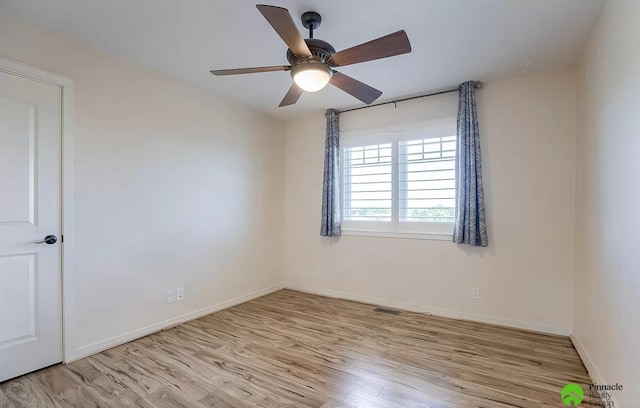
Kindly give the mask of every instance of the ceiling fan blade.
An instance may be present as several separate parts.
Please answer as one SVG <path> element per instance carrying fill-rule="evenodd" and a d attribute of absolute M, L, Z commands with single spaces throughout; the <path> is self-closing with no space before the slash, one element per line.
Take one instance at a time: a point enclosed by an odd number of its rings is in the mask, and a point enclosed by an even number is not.
<path fill-rule="evenodd" d="M 303 90 L 294 83 L 293 83 L 289 90 L 279 105 L 279 107 L 281 107 L 295 104 L 303 93 Z"/>
<path fill-rule="evenodd" d="M 256 6 L 293 53 L 302 57 L 308 57 L 312 55 L 302 36 L 299 32 L 290 14 L 287 9 L 279 7 L 260 4 Z"/>
<path fill-rule="evenodd" d="M 287 71 L 291 69 L 291 66 L 286 66 L 273 66 L 259 67 L 245 68 L 233 69 L 213 70 L 209 71 L 214 75 L 219 76 L 231 75 L 244 74 L 265 72 L 282 71 Z"/>
<path fill-rule="evenodd" d="M 333 54 L 328 62 L 332 66 L 342 66 L 384 58 L 403 54 L 411 52 L 411 46 L 405 30 L 401 30 L 396 32 Z"/>
<path fill-rule="evenodd" d="M 370 104 L 376 100 L 382 93 L 382 92 L 355 79 L 341 73 L 334 71 L 330 82 L 331 84 L 348 93 L 366 104 Z"/>

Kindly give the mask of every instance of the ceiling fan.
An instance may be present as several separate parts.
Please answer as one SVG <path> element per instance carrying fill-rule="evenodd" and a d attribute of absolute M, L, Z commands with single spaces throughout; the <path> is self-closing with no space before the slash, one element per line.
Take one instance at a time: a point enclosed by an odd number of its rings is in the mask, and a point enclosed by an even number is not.
<path fill-rule="evenodd" d="M 313 38 L 313 32 L 320 26 L 321 16 L 315 12 L 306 12 L 301 16 L 303 26 L 309 30 L 309 39 L 303 39 L 287 9 L 268 5 L 256 5 L 258 9 L 282 39 L 288 47 L 286 55 L 290 65 L 217 70 L 209 71 L 217 76 L 280 71 L 290 71 L 294 82 L 282 101 L 279 107 L 295 104 L 304 91 L 315 92 L 323 88 L 329 83 L 350 94 L 366 104 L 370 104 L 380 96 L 382 92 L 335 70 L 333 68 L 399 55 L 411 52 L 411 46 L 406 32 L 402 30 L 338 52 L 327 42 Z"/>

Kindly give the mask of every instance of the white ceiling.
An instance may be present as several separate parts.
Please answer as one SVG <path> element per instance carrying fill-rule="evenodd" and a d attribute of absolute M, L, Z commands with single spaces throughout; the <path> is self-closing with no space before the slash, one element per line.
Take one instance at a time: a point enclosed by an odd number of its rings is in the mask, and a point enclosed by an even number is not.
<path fill-rule="evenodd" d="M 606 0 L 322 0 L 263 0 L 267 3 L 287 8 L 304 34 L 299 17 L 304 11 L 318 11 L 323 17 L 322 25 L 315 33 L 315 37 L 328 41 L 337 51 L 405 28 L 414 50 L 410 54 L 344 67 L 342 72 L 383 91 L 378 102 L 449 87 L 470 79 L 487 81 L 571 65 L 575 62 L 590 30 Z M 287 71 L 215 78 L 208 70 L 215 69 L 286 64 L 286 47 L 255 7 L 255 0 L 0 0 L 0 13 L 37 23 L 92 46 L 253 107 L 279 118 L 288 119 L 305 112 L 332 107 L 340 109 L 362 105 L 356 99 L 330 86 L 317 93 L 305 93 L 295 106 L 281 108 L 276 107 L 290 86 L 291 80 Z"/>

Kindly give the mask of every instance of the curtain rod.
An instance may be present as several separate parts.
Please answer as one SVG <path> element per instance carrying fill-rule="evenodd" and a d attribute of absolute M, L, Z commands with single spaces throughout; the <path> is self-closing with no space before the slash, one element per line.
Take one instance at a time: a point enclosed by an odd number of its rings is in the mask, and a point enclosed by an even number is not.
<path fill-rule="evenodd" d="M 376 104 L 343 110 L 338 112 L 344 113 L 358 110 L 380 106 L 390 104 L 397 104 L 398 102 L 402 102 L 416 99 L 445 94 L 453 92 L 457 92 L 459 88 L 457 87 L 436 92 L 415 96 L 383 102 Z M 474 86 L 477 89 L 482 89 L 483 83 L 479 81 L 475 81 Z"/>

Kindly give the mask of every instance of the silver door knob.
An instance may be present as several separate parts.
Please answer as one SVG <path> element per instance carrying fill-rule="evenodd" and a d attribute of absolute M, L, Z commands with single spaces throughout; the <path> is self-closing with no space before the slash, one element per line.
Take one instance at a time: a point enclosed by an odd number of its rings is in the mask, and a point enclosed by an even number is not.
<path fill-rule="evenodd" d="M 57 237 L 54 235 L 48 235 L 41 241 L 34 241 L 34 244 L 41 244 L 45 243 L 49 245 L 55 244 L 57 241 Z"/>

